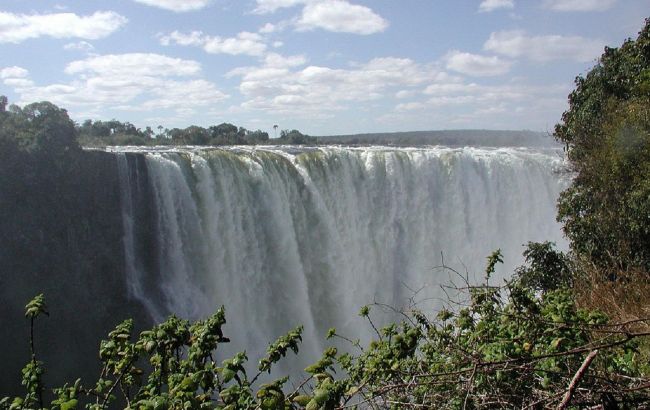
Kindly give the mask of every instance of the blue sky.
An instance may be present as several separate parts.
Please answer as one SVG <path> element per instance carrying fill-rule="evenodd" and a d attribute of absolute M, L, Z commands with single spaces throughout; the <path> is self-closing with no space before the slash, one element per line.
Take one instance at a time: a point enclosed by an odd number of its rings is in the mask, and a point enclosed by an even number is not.
<path fill-rule="evenodd" d="M 0 92 L 19 105 L 47 99 L 67 109 L 74 120 L 114 118 L 140 126 L 183 127 L 194 124 L 204 126 L 226 122 L 271 132 L 275 123 L 282 129 L 296 129 L 314 135 L 368 132 L 471 128 L 551 130 L 563 112 L 576 75 L 586 72 L 596 61 L 605 45 L 618 46 L 627 37 L 635 37 L 650 13 L 650 0 L 176 0 L 127 0 L 99 1 L 1 0 L 0 5 Z"/>

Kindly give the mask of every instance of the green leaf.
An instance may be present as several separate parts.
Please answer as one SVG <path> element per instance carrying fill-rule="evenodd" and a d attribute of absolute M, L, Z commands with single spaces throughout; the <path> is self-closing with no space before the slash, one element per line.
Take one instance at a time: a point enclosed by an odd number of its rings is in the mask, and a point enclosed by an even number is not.
<path fill-rule="evenodd" d="M 314 392 L 314 396 L 313 400 L 314 400 L 320 405 L 324 404 L 330 397 L 330 392 L 326 389 L 316 389 Z"/>
<path fill-rule="evenodd" d="M 224 383 L 227 383 L 233 379 L 236 374 L 236 372 L 228 368 L 224 368 L 222 371 L 222 378 Z"/>
<path fill-rule="evenodd" d="M 332 328 L 329 328 L 326 337 L 326 339 L 330 339 L 336 335 L 336 330 L 333 326 Z"/>
<path fill-rule="evenodd" d="M 25 307 L 26 311 L 24 316 L 31 318 L 35 318 L 42 313 L 47 315 L 45 299 L 43 294 L 39 294 L 32 299 Z"/>
<path fill-rule="evenodd" d="M 291 400 L 301 406 L 307 406 L 307 405 L 312 399 L 312 397 L 307 395 L 299 395 L 295 397 Z"/>
<path fill-rule="evenodd" d="M 60 405 L 60 410 L 69 410 L 76 409 L 76 408 L 78 404 L 78 400 L 74 399 L 72 399 L 70 400 L 65 402 Z"/>
<path fill-rule="evenodd" d="M 364 306 L 360 309 L 359 316 L 366 317 L 369 315 L 370 309 L 367 305 L 365 306 Z"/>

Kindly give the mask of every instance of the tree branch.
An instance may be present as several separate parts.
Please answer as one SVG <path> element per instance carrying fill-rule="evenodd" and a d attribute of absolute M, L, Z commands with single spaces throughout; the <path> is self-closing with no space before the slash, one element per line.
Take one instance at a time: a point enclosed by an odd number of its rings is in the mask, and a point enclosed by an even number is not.
<path fill-rule="evenodd" d="M 598 350 L 594 350 L 589 353 L 576 373 L 569 384 L 568 389 L 562 400 L 560 404 L 557 408 L 557 410 L 564 410 L 569 404 L 576 389 L 578 384 L 584 375 L 591 363 L 598 353 Z"/>

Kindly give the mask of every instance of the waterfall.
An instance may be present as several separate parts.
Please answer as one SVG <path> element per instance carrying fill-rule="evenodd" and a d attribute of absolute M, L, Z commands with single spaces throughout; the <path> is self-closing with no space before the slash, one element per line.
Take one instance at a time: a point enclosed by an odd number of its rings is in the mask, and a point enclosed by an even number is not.
<path fill-rule="evenodd" d="M 404 309 L 411 302 L 426 310 L 439 306 L 440 285 L 449 279 L 438 267 L 442 262 L 473 278 L 482 278 L 487 256 L 500 247 L 506 260 L 494 279 L 496 283 L 521 262 L 522 243 L 547 240 L 566 246 L 555 218 L 555 201 L 567 181 L 561 177 L 563 161 L 557 152 L 514 148 L 391 148 L 383 147 L 343 148 L 334 146 L 302 149 L 277 147 L 195 148 L 116 148 L 121 182 L 126 266 L 133 296 L 143 301 L 157 320 L 172 312 L 182 317 L 199 319 L 225 304 L 228 324 L 225 330 L 239 348 L 246 348 L 251 358 L 262 356 L 268 343 L 299 323 L 305 326 L 305 361 L 318 358 L 327 328 L 335 326 L 340 333 L 364 340 L 373 335 L 357 313 L 360 307 L 374 302 Z M 147 175 L 138 176 L 139 161 L 127 160 L 126 151 L 142 157 Z M 148 246 L 140 246 L 139 232 L 149 232 Z M 149 219 L 135 208 L 146 199 Z M 394 316 L 375 313 L 378 324 Z M 148 184 L 148 193 L 144 195 L 135 184 Z"/>

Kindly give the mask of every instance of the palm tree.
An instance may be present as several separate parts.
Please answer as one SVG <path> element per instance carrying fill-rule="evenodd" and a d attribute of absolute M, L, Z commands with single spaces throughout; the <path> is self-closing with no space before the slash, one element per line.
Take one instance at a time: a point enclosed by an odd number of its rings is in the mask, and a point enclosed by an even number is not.
<path fill-rule="evenodd" d="M 274 137 L 277 138 L 277 132 L 278 126 L 276 123 L 274 126 L 273 124 L 274 132 Z"/>

